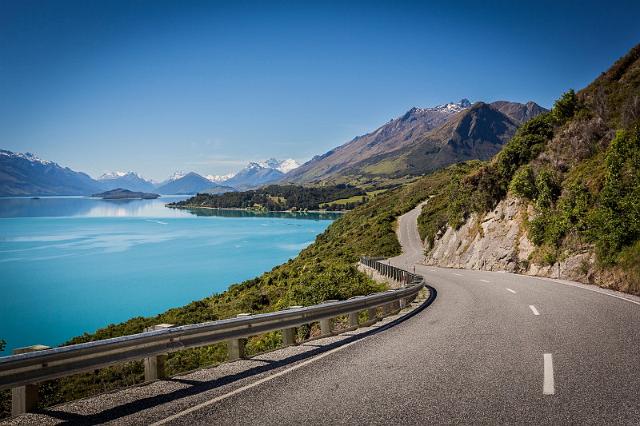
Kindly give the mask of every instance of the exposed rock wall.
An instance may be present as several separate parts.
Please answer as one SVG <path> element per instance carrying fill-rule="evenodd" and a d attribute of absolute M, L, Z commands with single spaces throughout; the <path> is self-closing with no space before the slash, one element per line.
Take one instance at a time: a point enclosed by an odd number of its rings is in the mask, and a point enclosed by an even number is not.
<path fill-rule="evenodd" d="M 509 197 L 499 203 L 494 210 L 482 216 L 474 214 L 457 231 L 450 227 L 436 237 L 433 246 L 427 248 L 426 264 L 435 266 L 490 270 L 502 270 L 519 273 L 593 283 L 596 278 L 594 253 L 587 248 L 581 251 L 562 256 L 562 260 L 552 265 L 543 265 L 535 263 L 531 257 L 535 249 L 534 245 L 527 237 L 524 224 L 533 211 L 524 202 L 513 197 Z"/>

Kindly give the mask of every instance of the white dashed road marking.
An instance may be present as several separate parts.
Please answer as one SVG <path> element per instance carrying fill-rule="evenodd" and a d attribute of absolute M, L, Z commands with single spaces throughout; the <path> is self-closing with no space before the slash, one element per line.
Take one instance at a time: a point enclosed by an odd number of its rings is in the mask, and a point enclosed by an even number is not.
<path fill-rule="evenodd" d="M 506 290 L 514 294 L 516 294 L 516 291 L 513 290 L 509 288 L 506 288 Z"/>
<path fill-rule="evenodd" d="M 540 315 L 538 311 L 534 305 L 529 305 L 529 307 L 533 313 L 533 314 L 537 316 Z"/>
<path fill-rule="evenodd" d="M 544 364 L 543 392 L 544 395 L 551 395 L 555 394 L 554 375 L 553 365 L 552 354 L 548 353 L 543 354 Z"/>

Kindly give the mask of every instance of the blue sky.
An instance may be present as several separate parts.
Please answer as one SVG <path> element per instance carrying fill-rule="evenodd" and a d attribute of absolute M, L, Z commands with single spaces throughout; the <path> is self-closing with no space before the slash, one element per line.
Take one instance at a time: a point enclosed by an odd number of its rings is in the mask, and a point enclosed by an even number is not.
<path fill-rule="evenodd" d="M 95 176 L 110 170 L 135 170 L 150 178 L 162 179 L 175 170 L 192 170 L 204 174 L 221 174 L 236 170 L 248 161 L 272 157 L 305 160 L 372 130 L 413 106 L 431 106 L 466 97 L 473 101 L 505 99 L 524 102 L 532 100 L 548 108 L 563 90 L 583 87 L 640 40 L 640 1 L 615 2 L 483 2 L 307 2 L 71 1 L 0 0 L 0 148 L 30 152 Z"/>

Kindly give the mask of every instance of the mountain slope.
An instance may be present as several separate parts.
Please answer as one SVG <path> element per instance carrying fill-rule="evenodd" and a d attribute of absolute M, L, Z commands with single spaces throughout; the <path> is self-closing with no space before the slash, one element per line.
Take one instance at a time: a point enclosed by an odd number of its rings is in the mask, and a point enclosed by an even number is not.
<path fill-rule="evenodd" d="M 14 153 L 10 151 L 0 150 L 0 196 L 55 195 L 89 195 L 102 189 L 101 185 L 86 174 L 62 167 L 54 162 L 42 160 L 30 153 Z"/>
<path fill-rule="evenodd" d="M 111 173 L 106 173 L 99 177 L 97 180 L 106 191 L 120 188 L 127 189 L 134 192 L 149 192 L 154 190 L 155 186 L 152 182 L 146 180 L 136 173 L 134 172 L 113 172 Z"/>
<path fill-rule="evenodd" d="M 316 182 L 375 182 L 388 177 L 423 174 L 453 163 L 470 159 L 489 159 L 510 138 L 521 123 L 545 110 L 533 102 L 523 104 L 501 101 L 494 104 L 477 103 L 472 106 L 467 99 L 461 101 L 425 109 L 413 108 L 401 117 L 391 121 L 374 132 L 357 138 L 306 163 L 283 178 L 287 182 L 311 183 Z"/>
<path fill-rule="evenodd" d="M 506 101 L 498 101 L 490 103 L 490 105 L 497 110 L 509 117 L 511 120 L 520 125 L 541 114 L 547 111 L 546 109 L 530 101 L 524 104 Z"/>
<path fill-rule="evenodd" d="M 232 188 L 225 188 L 221 185 L 217 184 L 198 174 L 193 172 L 188 173 L 183 175 L 179 174 L 176 179 L 171 179 L 160 184 L 154 191 L 163 194 L 196 194 L 202 192 L 207 192 L 211 191 L 216 192 L 222 188 L 222 191 L 233 190 Z"/>
<path fill-rule="evenodd" d="M 305 183 L 322 180 L 337 175 L 342 171 L 362 161 L 374 156 L 390 152 L 404 147 L 416 137 L 445 123 L 449 117 L 469 107 L 469 100 L 464 99 L 457 103 L 451 103 L 431 108 L 413 108 L 402 116 L 392 120 L 371 133 L 357 137 L 343 145 L 314 158 L 286 175 L 285 181 L 290 182 Z"/>
<path fill-rule="evenodd" d="M 475 159 L 487 160 L 498 152 L 501 148 L 513 135 L 517 128 L 517 124 L 507 116 L 488 104 L 479 102 L 452 117 L 445 123 L 436 129 L 416 139 L 402 149 L 376 156 L 356 165 L 352 168 L 346 171 L 345 175 L 364 176 L 386 175 L 395 176 L 406 174 L 416 175 L 430 172 L 454 163 Z"/>
<path fill-rule="evenodd" d="M 240 171 L 231 178 L 225 181 L 224 184 L 239 189 L 248 189 L 279 180 L 284 176 L 284 173 L 276 169 L 261 166 L 260 164 L 253 162 Z"/>

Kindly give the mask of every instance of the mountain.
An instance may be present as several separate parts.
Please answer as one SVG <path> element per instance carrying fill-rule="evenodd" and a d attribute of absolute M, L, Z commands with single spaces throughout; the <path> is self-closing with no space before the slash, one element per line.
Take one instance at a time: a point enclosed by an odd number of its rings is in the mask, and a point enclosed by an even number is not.
<path fill-rule="evenodd" d="M 524 104 L 506 101 L 497 101 L 492 103 L 489 105 L 506 115 L 519 125 L 547 111 L 546 109 L 533 102 L 530 101 Z"/>
<path fill-rule="evenodd" d="M 280 161 L 272 158 L 263 162 L 251 162 L 243 169 L 227 180 L 223 181 L 225 185 L 231 186 L 238 189 L 246 189 L 255 188 L 265 184 L 280 180 L 286 173 L 295 169 L 299 166 L 295 160 L 289 159 Z"/>
<path fill-rule="evenodd" d="M 345 175 L 362 175 L 369 176 L 384 175 L 395 176 L 407 174 L 416 175 L 427 173 L 454 163 L 475 159 L 485 160 L 493 157 L 514 134 L 519 124 L 489 104 L 479 102 L 453 116 L 443 125 L 413 140 L 402 149 L 372 157 L 345 171 Z"/>
<path fill-rule="evenodd" d="M 155 186 L 153 183 L 143 178 L 139 174 L 129 171 L 131 172 L 112 172 L 104 174 L 97 179 L 105 190 L 107 191 L 119 188 L 126 189 L 136 192 L 149 192 L 154 190 Z"/>
<path fill-rule="evenodd" d="M 274 158 L 269 159 L 263 162 L 259 162 L 258 164 L 263 167 L 277 170 L 283 173 L 287 173 L 299 167 L 300 166 L 296 161 L 292 159 L 278 160 Z"/>
<path fill-rule="evenodd" d="M 392 177 L 423 174 L 453 163 L 473 159 L 487 159 L 496 154 L 522 123 L 546 110 L 532 102 L 525 104 L 502 101 L 491 104 L 481 102 L 471 105 L 468 100 L 464 99 L 459 102 L 446 104 L 431 108 L 414 108 L 371 133 L 358 137 L 347 143 L 309 161 L 285 176 L 282 181 L 297 183 L 361 181 L 372 182 L 382 177 Z"/>
<path fill-rule="evenodd" d="M 229 173 L 231 174 L 223 175 L 208 175 L 204 177 L 214 183 L 220 183 L 225 181 L 231 178 L 236 174 L 234 173 Z"/>
<path fill-rule="evenodd" d="M 237 189 L 248 189 L 279 180 L 284 176 L 284 173 L 274 168 L 266 167 L 265 166 L 255 162 L 251 162 L 247 166 L 232 177 L 224 182 L 225 185 L 231 186 Z"/>
<path fill-rule="evenodd" d="M 54 162 L 43 160 L 30 153 L 16 153 L 5 150 L 0 150 L 0 196 L 55 195 L 89 195 L 102 189 L 101 185 L 86 174 L 62 167 Z"/>
<path fill-rule="evenodd" d="M 214 191 L 215 193 L 232 191 L 233 189 L 226 185 L 224 186 L 217 184 L 194 172 L 185 173 L 181 172 L 177 172 L 166 181 L 160 184 L 154 191 L 163 194 L 194 194 L 204 192 L 209 192 Z"/>
<path fill-rule="evenodd" d="M 431 108 L 420 108 L 414 107 L 399 118 L 393 119 L 373 132 L 357 137 L 343 145 L 314 158 L 291 172 L 285 177 L 286 182 L 303 183 L 317 181 L 340 174 L 340 172 L 362 161 L 380 154 L 386 154 L 402 148 L 419 136 L 442 125 L 452 116 L 470 107 L 470 102 L 466 98 L 456 103 L 449 103 Z"/>

